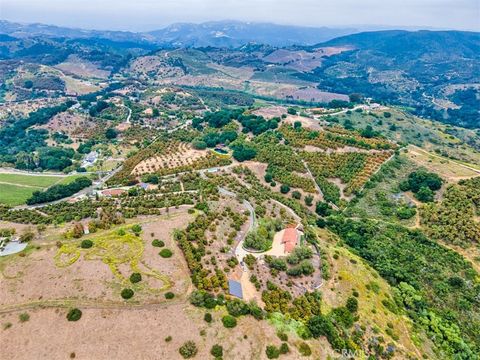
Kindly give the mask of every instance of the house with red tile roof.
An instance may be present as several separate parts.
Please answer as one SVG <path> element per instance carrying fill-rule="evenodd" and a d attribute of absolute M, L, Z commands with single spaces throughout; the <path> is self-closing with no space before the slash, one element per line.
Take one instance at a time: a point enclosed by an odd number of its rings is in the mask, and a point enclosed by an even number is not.
<path fill-rule="evenodd" d="M 296 228 L 286 228 L 284 231 L 282 239 L 282 243 L 284 244 L 284 252 L 287 253 L 291 253 L 297 245 L 299 240 L 299 234 Z"/>

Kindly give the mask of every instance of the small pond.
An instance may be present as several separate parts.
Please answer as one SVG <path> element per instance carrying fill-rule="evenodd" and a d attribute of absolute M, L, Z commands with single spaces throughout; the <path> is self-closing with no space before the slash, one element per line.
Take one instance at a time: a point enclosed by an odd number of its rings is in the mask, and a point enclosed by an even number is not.
<path fill-rule="evenodd" d="M 22 243 L 14 241 L 10 241 L 12 242 L 7 243 L 4 249 L 0 251 L 0 256 L 5 256 L 14 254 L 20 252 L 26 248 L 27 247 L 27 243 Z"/>

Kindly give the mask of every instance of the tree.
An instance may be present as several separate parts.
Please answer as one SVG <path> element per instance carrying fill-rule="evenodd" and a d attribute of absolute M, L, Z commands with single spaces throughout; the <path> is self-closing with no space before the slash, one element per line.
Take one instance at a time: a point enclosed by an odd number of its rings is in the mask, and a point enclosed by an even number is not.
<path fill-rule="evenodd" d="M 300 129 L 302 126 L 302 125 L 301 121 L 295 121 L 293 126 L 295 130 L 296 129 Z"/>
<path fill-rule="evenodd" d="M 237 321 L 236 318 L 230 315 L 224 315 L 226 316 L 222 317 L 222 322 L 225 328 L 233 328 L 237 325 Z"/>
<path fill-rule="evenodd" d="M 434 199 L 434 194 L 432 190 L 428 187 L 424 186 L 419 189 L 419 190 L 415 195 L 415 196 L 419 201 L 424 202 L 432 202 Z"/>
<path fill-rule="evenodd" d="M 223 355 L 223 347 L 220 345 L 217 344 L 213 345 L 210 352 L 212 356 L 214 356 L 216 358 L 221 358 Z"/>
<path fill-rule="evenodd" d="M 198 350 L 196 344 L 192 341 L 187 341 L 179 348 L 179 352 L 183 358 L 187 359 L 190 358 L 194 357 L 197 354 Z"/>
<path fill-rule="evenodd" d="M 77 321 L 81 318 L 82 314 L 82 311 L 77 308 L 70 309 L 66 316 L 68 321 Z"/>
<path fill-rule="evenodd" d="M 126 300 L 127 300 L 133 297 L 134 295 L 134 291 L 131 289 L 126 288 L 121 291 L 121 297 Z"/>
<path fill-rule="evenodd" d="M 246 145 L 240 144 L 242 145 L 236 145 L 232 147 L 234 151 L 232 155 L 237 161 L 242 162 L 244 161 L 253 159 L 256 155 L 257 154 L 256 150 L 252 147 Z"/>
<path fill-rule="evenodd" d="M 142 275 L 139 273 L 132 273 L 130 277 L 130 282 L 133 283 L 137 283 L 141 281 L 142 279 Z"/>
<path fill-rule="evenodd" d="M 272 345 L 268 345 L 266 348 L 266 355 L 268 359 L 274 359 L 279 357 L 280 355 L 280 351 L 276 346 Z"/>
<path fill-rule="evenodd" d="M 170 249 L 166 248 L 160 251 L 159 255 L 164 258 L 170 258 L 173 254 L 173 253 Z"/>
<path fill-rule="evenodd" d="M 204 141 L 200 139 L 194 139 L 192 142 L 192 147 L 195 149 L 199 150 L 203 150 L 207 148 L 207 143 Z"/>
<path fill-rule="evenodd" d="M 211 313 L 205 313 L 204 317 L 204 321 L 208 323 L 211 323 L 213 319 Z"/>
<path fill-rule="evenodd" d="M 284 184 L 283 183 L 280 187 L 280 191 L 282 194 L 286 194 L 290 191 L 290 187 L 288 185 Z"/>
<path fill-rule="evenodd" d="M 105 137 L 108 139 L 113 139 L 117 137 L 118 133 L 114 128 L 110 128 L 108 129 L 107 129 L 105 133 Z"/>
<path fill-rule="evenodd" d="M 311 195 L 306 195 L 304 199 L 305 203 L 307 206 L 311 206 L 313 203 L 314 197 Z"/>
<path fill-rule="evenodd" d="M 142 227 L 140 226 L 142 225 L 136 224 L 132 226 L 132 229 L 131 227 L 133 233 L 137 236 L 142 232 Z"/>
<path fill-rule="evenodd" d="M 83 240 L 80 245 L 81 248 L 86 249 L 91 248 L 93 246 L 93 242 L 91 240 L 85 239 L 87 240 Z"/>
<path fill-rule="evenodd" d="M 349 101 L 352 103 L 357 103 L 361 102 L 363 98 L 362 94 L 358 93 L 353 93 L 349 95 Z"/>
<path fill-rule="evenodd" d="M 349 297 L 347 300 L 346 304 L 346 308 L 352 313 L 356 313 L 358 310 L 358 300 L 354 297 Z"/>
<path fill-rule="evenodd" d="M 296 112 L 295 108 L 290 107 L 287 109 L 287 113 L 291 115 L 295 115 L 297 114 L 297 110 Z"/>

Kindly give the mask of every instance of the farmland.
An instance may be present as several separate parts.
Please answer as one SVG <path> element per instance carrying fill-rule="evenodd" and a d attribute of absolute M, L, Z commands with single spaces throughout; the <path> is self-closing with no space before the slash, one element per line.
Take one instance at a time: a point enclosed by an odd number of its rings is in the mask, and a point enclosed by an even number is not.
<path fill-rule="evenodd" d="M 318 47 L 294 46 L 287 48 L 252 43 L 233 48 L 164 46 L 149 43 L 153 33 L 136 42 L 123 41 L 132 34 L 121 32 L 121 40 L 62 39 L 62 57 L 49 56 L 49 47 L 59 46 L 58 39 L 50 36 L 45 44 L 36 39 L 0 41 L 1 48 L 12 56 L 2 73 L 0 117 L 0 320 L 0 347 L 9 359 L 49 358 L 110 359 L 194 358 L 199 359 L 337 359 L 347 352 L 360 359 L 477 359 L 480 349 L 478 308 L 479 290 L 479 219 L 480 131 L 447 123 L 458 117 L 464 125 L 474 123 L 475 92 L 459 85 L 460 95 L 453 89 L 437 102 L 451 109 L 443 111 L 442 123 L 418 116 L 435 112 L 423 106 L 430 91 L 439 92 L 444 76 L 417 102 L 413 100 L 436 75 L 430 63 L 422 65 L 430 71 L 416 78 L 410 69 L 375 69 L 388 49 L 374 49 L 375 61 L 366 62 L 369 76 L 350 59 L 353 53 L 364 62 L 364 47 L 341 43 Z M 462 80 L 457 67 L 448 61 L 446 75 Z M 12 51 L 18 47 L 31 51 L 29 58 Z M 418 57 L 408 54 L 413 69 Z M 216 41 L 233 41 L 222 34 Z M 391 103 L 387 99 L 394 94 L 401 96 Z"/>
<path fill-rule="evenodd" d="M 64 184 L 74 180 L 78 176 L 60 176 L 38 175 L 29 175 L 10 173 L 0 173 L 0 203 L 12 206 L 24 204 L 27 199 L 36 191 L 41 191 L 55 184 Z"/>

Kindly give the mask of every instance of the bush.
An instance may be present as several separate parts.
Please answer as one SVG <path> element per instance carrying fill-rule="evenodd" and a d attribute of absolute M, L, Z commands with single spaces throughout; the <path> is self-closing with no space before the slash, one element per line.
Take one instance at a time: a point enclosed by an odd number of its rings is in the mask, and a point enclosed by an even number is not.
<path fill-rule="evenodd" d="M 81 248 L 86 249 L 91 248 L 93 246 L 93 242 L 90 240 L 83 240 L 80 245 Z"/>
<path fill-rule="evenodd" d="M 67 314 L 67 320 L 70 321 L 77 321 L 81 318 L 82 314 L 82 311 L 76 308 L 72 308 Z"/>
<path fill-rule="evenodd" d="M 133 283 L 137 283 L 141 281 L 142 279 L 142 275 L 139 273 L 132 273 L 130 277 L 130 282 Z"/>
<path fill-rule="evenodd" d="M 220 345 L 217 344 L 213 345 L 210 352 L 212 356 L 214 356 L 216 358 L 221 358 L 223 355 L 223 347 Z"/>
<path fill-rule="evenodd" d="M 286 354 L 290 351 L 287 343 L 283 342 L 285 343 L 282 343 L 279 349 L 279 352 L 282 354 Z"/>
<path fill-rule="evenodd" d="M 266 354 L 268 359 L 274 359 L 279 357 L 280 355 L 280 351 L 278 348 L 273 345 L 268 345 L 266 348 Z"/>
<path fill-rule="evenodd" d="M 292 194 L 292 198 L 297 199 L 297 200 L 301 199 L 301 193 L 298 191 L 293 191 Z"/>
<path fill-rule="evenodd" d="M 165 294 L 165 298 L 168 299 L 173 299 L 175 295 L 173 292 L 168 292 L 166 293 Z"/>
<path fill-rule="evenodd" d="M 165 341 L 166 342 L 170 342 L 172 340 L 172 336 L 168 336 L 164 339 Z"/>
<path fill-rule="evenodd" d="M 356 313 L 358 310 L 358 300 L 354 297 L 349 297 L 347 300 L 346 304 L 346 308 L 352 313 Z"/>
<path fill-rule="evenodd" d="M 132 229 L 132 232 L 138 236 L 141 232 L 142 231 L 142 227 L 138 224 L 134 224 L 136 225 L 133 225 L 131 229 Z"/>
<path fill-rule="evenodd" d="M 211 323 L 213 321 L 213 317 L 212 317 L 211 313 L 205 313 L 204 317 L 204 321 L 208 323 Z"/>
<path fill-rule="evenodd" d="M 225 328 L 233 328 L 237 325 L 237 321 L 236 318 L 230 315 L 226 315 L 222 318 L 222 322 Z"/>
<path fill-rule="evenodd" d="M 196 344 L 192 341 L 187 341 L 179 348 L 179 352 L 182 356 L 185 359 L 194 357 L 197 354 L 198 350 Z"/>
<path fill-rule="evenodd" d="M 304 199 L 305 203 L 307 206 L 311 206 L 313 203 L 314 197 L 311 195 L 306 195 Z"/>
<path fill-rule="evenodd" d="M 312 353 L 310 346 L 307 343 L 303 342 L 299 345 L 299 346 L 298 350 L 302 356 L 310 356 Z"/>
<path fill-rule="evenodd" d="M 121 291 L 121 297 L 126 300 L 132 298 L 134 294 L 134 291 L 132 289 L 126 288 Z"/>
<path fill-rule="evenodd" d="M 30 319 L 30 315 L 27 313 L 21 313 L 19 316 L 19 321 L 21 322 L 25 322 L 29 320 Z"/>
<path fill-rule="evenodd" d="M 166 248 L 160 251 L 159 255 L 164 258 L 170 258 L 173 254 L 171 250 Z"/>
<path fill-rule="evenodd" d="M 154 239 L 152 242 L 152 246 L 157 247 L 164 247 L 165 245 L 166 244 L 162 241 L 158 239 Z"/>
<path fill-rule="evenodd" d="M 290 191 L 290 187 L 288 185 L 282 184 L 280 187 L 280 191 L 282 194 L 286 194 Z"/>

